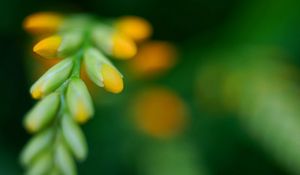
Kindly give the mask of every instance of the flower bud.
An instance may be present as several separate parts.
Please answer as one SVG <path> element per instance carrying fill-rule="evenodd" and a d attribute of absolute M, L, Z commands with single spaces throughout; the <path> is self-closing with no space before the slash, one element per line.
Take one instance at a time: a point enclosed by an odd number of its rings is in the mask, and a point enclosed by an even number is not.
<path fill-rule="evenodd" d="M 104 86 L 105 89 L 110 92 L 117 93 L 121 92 L 123 89 L 123 83 L 122 74 L 113 66 L 111 62 L 108 61 L 104 55 L 100 53 L 97 49 L 91 48 L 90 48 L 85 52 L 84 56 L 84 60 L 86 68 L 87 73 L 90 79 L 99 86 L 102 87 Z"/>
<path fill-rule="evenodd" d="M 82 32 L 78 31 L 74 31 L 76 32 L 69 32 L 65 34 L 62 35 L 62 41 L 58 49 L 58 57 L 66 57 L 73 53 L 79 48 L 82 43 L 83 39 L 83 35 Z"/>
<path fill-rule="evenodd" d="M 36 132 L 40 130 L 50 123 L 53 119 L 58 109 L 59 105 L 59 96 L 57 93 L 53 93 L 47 96 L 35 105 L 35 106 L 26 116 L 24 122 L 24 124 L 27 130 L 32 133 Z"/>
<path fill-rule="evenodd" d="M 125 16 L 127 17 L 123 17 L 116 22 L 116 26 L 117 30 L 126 35 L 135 41 L 141 41 L 147 38 L 151 35 L 152 31 L 152 28 L 150 24 L 144 19 L 139 17 L 133 16 Z"/>
<path fill-rule="evenodd" d="M 123 80 L 121 76 L 117 70 L 113 67 L 107 64 L 103 64 L 101 68 L 101 72 L 103 79 L 104 88 L 108 91 L 114 93 L 120 93 L 123 89 Z"/>
<path fill-rule="evenodd" d="M 132 39 L 123 34 L 119 32 L 117 32 L 112 29 L 105 26 L 99 25 L 94 28 L 94 29 L 92 33 L 92 36 L 96 45 L 100 48 L 106 53 L 116 58 L 117 59 L 127 59 L 131 58 L 136 54 L 137 50 L 136 44 L 134 43 Z"/>
<path fill-rule="evenodd" d="M 41 13 L 36 13 L 27 17 L 26 18 L 24 21 L 23 26 L 25 30 L 33 34 L 49 34 L 55 32 L 63 22 L 63 17 L 59 14 L 51 12 L 39 12 Z"/>
<path fill-rule="evenodd" d="M 83 160 L 86 158 L 88 150 L 87 149 L 87 145 L 85 137 L 82 131 L 79 126 L 75 123 L 71 117 L 67 115 L 64 115 L 62 118 L 62 134 L 66 141 L 66 143 L 72 152 L 78 160 Z"/>
<path fill-rule="evenodd" d="M 31 167 L 30 165 L 28 172 L 27 171 L 26 175 L 37 175 L 46 174 L 51 170 L 53 163 L 52 155 L 50 151 L 46 151 L 48 152 L 43 152 L 43 154 L 39 155 L 34 161 L 32 165 Z"/>
<path fill-rule="evenodd" d="M 27 143 L 27 144 L 22 152 L 21 157 L 20 157 L 22 165 L 27 166 L 29 166 L 30 163 L 32 163 L 33 159 L 40 153 L 48 147 L 52 140 L 54 135 L 54 131 L 52 129 L 48 129 L 44 131 L 43 131 L 37 135 Z"/>
<path fill-rule="evenodd" d="M 62 174 L 67 175 L 76 175 L 75 163 L 69 152 L 68 148 L 61 142 L 57 145 L 55 152 L 55 160 L 56 165 Z"/>
<path fill-rule="evenodd" d="M 57 56 L 58 48 L 60 47 L 62 40 L 61 36 L 57 35 L 53 35 L 53 36 L 48 37 L 40 41 L 34 46 L 33 51 L 39 55 L 46 58 L 56 58 Z"/>
<path fill-rule="evenodd" d="M 101 87 L 103 87 L 103 79 L 102 75 L 100 71 L 101 65 L 105 63 L 113 66 L 112 64 L 101 52 L 94 48 L 89 48 L 85 51 L 84 56 L 84 62 L 87 73 L 90 79 L 96 84 Z"/>
<path fill-rule="evenodd" d="M 133 57 L 136 54 L 137 50 L 135 43 L 128 37 L 124 35 L 119 33 L 115 33 L 113 36 L 112 41 L 112 55 L 117 58 L 122 59 L 129 59 Z"/>
<path fill-rule="evenodd" d="M 71 113 L 72 117 L 74 117 L 75 120 L 80 123 L 85 123 L 88 119 L 92 117 L 94 111 L 91 98 L 86 86 L 82 80 L 78 78 L 73 78 L 70 82 L 68 86 L 66 98 L 67 100 L 67 104 Z"/>
<path fill-rule="evenodd" d="M 30 90 L 31 94 L 33 98 L 38 99 L 50 93 L 57 88 L 68 78 L 73 66 L 73 62 L 72 59 L 65 59 L 57 64 L 51 68 L 41 77 L 34 83 Z"/>

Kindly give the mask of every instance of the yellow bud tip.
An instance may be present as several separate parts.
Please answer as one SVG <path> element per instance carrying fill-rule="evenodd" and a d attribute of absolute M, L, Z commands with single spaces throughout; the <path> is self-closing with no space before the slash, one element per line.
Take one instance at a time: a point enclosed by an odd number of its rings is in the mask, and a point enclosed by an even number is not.
<path fill-rule="evenodd" d="M 149 37 L 152 33 L 152 28 L 149 22 L 142 18 L 134 16 L 126 16 L 128 17 L 124 17 L 117 21 L 116 26 L 117 30 L 123 33 L 134 40 L 135 41 L 140 41 L 145 39 Z"/>
<path fill-rule="evenodd" d="M 101 72 L 103 79 L 104 88 L 108 91 L 114 93 L 120 93 L 123 89 L 123 80 L 120 74 L 116 69 L 111 66 L 107 64 L 103 64 L 105 65 L 102 65 Z"/>
<path fill-rule="evenodd" d="M 24 20 L 23 27 L 25 30 L 33 34 L 47 34 L 54 33 L 58 29 L 61 24 L 63 20 L 63 17 L 59 14 L 51 12 L 39 12 L 41 13 L 36 13 L 29 16 Z"/>
<path fill-rule="evenodd" d="M 44 39 L 39 42 L 34 46 L 33 51 L 39 55 L 46 58 L 55 58 L 57 55 L 57 51 L 60 45 L 62 40 L 60 36 L 56 35 L 54 35 L 49 37 L 48 37 Z"/>
<path fill-rule="evenodd" d="M 25 125 L 26 130 L 30 133 L 33 133 L 37 131 L 37 128 L 35 123 L 31 121 L 32 122 L 27 122 Z"/>
<path fill-rule="evenodd" d="M 82 103 L 83 102 L 78 102 L 77 111 L 75 118 L 76 121 L 81 124 L 86 123 L 89 118 L 89 115 L 86 109 Z"/>
<path fill-rule="evenodd" d="M 40 88 L 38 87 L 34 89 L 31 93 L 32 97 L 35 99 L 40 99 L 42 96 L 42 92 Z"/>
<path fill-rule="evenodd" d="M 118 33 L 113 36 L 113 42 L 112 53 L 114 57 L 121 59 L 129 59 L 136 55 L 137 49 L 136 44 L 129 38 L 124 35 Z"/>

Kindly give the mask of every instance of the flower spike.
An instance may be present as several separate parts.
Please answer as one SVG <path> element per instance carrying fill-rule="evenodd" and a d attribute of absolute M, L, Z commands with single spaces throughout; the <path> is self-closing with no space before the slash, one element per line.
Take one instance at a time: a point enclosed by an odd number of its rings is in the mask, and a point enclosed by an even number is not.
<path fill-rule="evenodd" d="M 150 35 L 150 28 L 147 22 L 135 19 L 132 21 L 125 20 L 125 29 L 123 23 L 120 28 L 116 27 L 117 20 L 108 24 L 87 15 L 77 15 L 64 17 L 55 13 L 37 13 L 26 18 L 24 22 L 24 27 L 28 32 L 36 34 L 49 35 L 37 43 L 33 48 L 33 52 L 44 58 L 59 58 L 61 60 L 48 70 L 31 86 L 30 91 L 33 98 L 40 100 L 32 110 L 25 116 L 24 123 L 25 128 L 31 133 L 36 134 L 27 145 L 24 149 L 21 155 L 21 163 L 26 169 L 28 174 L 64 174 L 73 175 L 77 174 L 75 164 L 75 160 L 82 161 L 86 159 L 88 151 L 86 140 L 82 131 L 80 125 L 91 119 L 94 114 L 94 109 L 91 96 L 84 82 L 80 76 L 82 63 L 84 63 L 85 70 L 89 78 L 97 85 L 112 93 L 121 93 L 124 87 L 123 76 L 111 62 L 109 57 L 125 60 L 133 57 L 137 52 L 136 40 L 144 39 Z M 135 34 L 128 32 L 130 26 L 137 29 Z"/>

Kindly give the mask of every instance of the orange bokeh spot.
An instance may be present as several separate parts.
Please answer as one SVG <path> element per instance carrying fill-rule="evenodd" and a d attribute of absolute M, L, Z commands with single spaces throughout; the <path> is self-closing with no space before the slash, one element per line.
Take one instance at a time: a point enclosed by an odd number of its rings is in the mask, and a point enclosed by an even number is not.
<path fill-rule="evenodd" d="M 173 92 L 167 89 L 163 88 L 154 88 L 145 91 L 137 95 L 132 106 L 132 113 L 134 117 L 135 122 L 138 128 L 142 131 L 154 137 L 161 138 L 166 138 L 178 135 L 184 129 L 188 115 L 187 107 L 186 106 L 182 99 Z"/>
<path fill-rule="evenodd" d="M 140 47 L 137 54 L 133 59 L 129 61 L 130 70 L 138 77 L 149 77 L 157 75 L 165 72 L 174 66 L 177 60 L 176 54 L 176 50 L 173 45 L 167 42 L 159 41 L 152 41 L 142 44 Z"/>

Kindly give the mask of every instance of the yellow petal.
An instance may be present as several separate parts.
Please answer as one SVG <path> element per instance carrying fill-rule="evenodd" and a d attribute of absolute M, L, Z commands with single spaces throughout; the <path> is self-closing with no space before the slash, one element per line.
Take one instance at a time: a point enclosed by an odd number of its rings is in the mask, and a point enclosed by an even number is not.
<path fill-rule="evenodd" d="M 120 19 L 116 24 L 116 26 L 117 30 L 123 33 L 134 40 L 135 41 L 139 41 L 143 40 L 147 38 L 151 35 L 152 31 L 152 28 L 150 24 L 144 19 L 138 17 L 132 16 L 128 16 Z"/>
<path fill-rule="evenodd" d="M 54 35 L 49 37 L 48 37 L 44 39 L 39 42 L 34 46 L 33 51 L 39 55 L 46 58 L 55 58 L 57 55 L 57 51 L 60 45 L 62 40 L 60 36 L 56 35 Z"/>
<path fill-rule="evenodd" d="M 63 17 L 60 15 L 56 13 L 48 12 L 41 12 L 28 16 L 24 21 L 23 26 L 25 30 L 31 33 L 36 34 L 48 34 L 57 31 L 63 20 Z"/>
<path fill-rule="evenodd" d="M 135 43 L 129 38 L 124 35 L 117 33 L 113 36 L 113 41 L 112 52 L 113 56 L 120 59 L 129 59 L 133 57 L 136 54 L 137 50 Z"/>
<path fill-rule="evenodd" d="M 108 91 L 114 93 L 120 93 L 123 89 L 123 80 L 120 74 L 116 69 L 111 66 L 107 64 L 103 64 L 105 65 L 102 65 L 101 72 L 103 79 L 104 88 Z"/>

